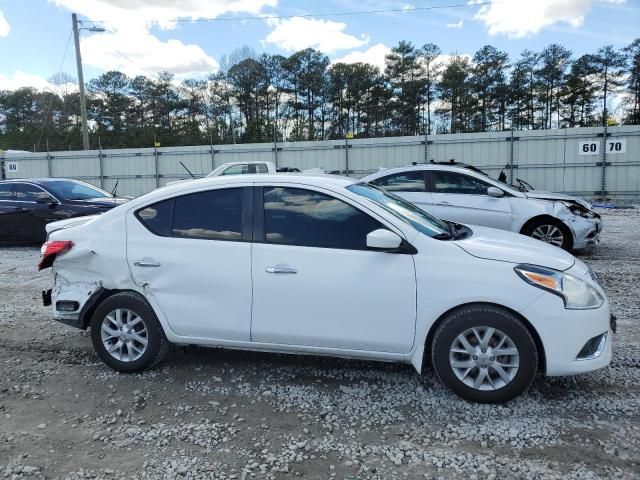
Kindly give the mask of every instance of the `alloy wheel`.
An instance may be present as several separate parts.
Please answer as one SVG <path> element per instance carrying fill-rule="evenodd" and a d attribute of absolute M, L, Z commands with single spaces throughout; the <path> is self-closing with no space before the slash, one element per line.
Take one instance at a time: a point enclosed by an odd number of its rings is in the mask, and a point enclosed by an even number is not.
<path fill-rule="evenodd" d="M 510 337 L 498 329 L 484 326 L 480 326 L 465 330 L 454 339 L 450 348 L 449 359 L 450 366 L 458 379 L 466 385 L 477 390 L 495 390 L 505 387 L 514 379 L 518 371 L 520 358 L 518 348 Z"/>
<path fill-rule="evenodd" d="M 103 345 L 109 355 L 122 362 L 132 362 L 137 360 L 145 353 L 148 343 L 148 335 L 147 328 L 142 318 L 130 309 L 119 308 L 112 311 L 104 317 L 101 326 L 101 337 Z"/>
<path fill-rule="evenodd" d="M 555 246 L 561 247 L 564 241 L 564 235 L 560 228 L 554 225 L 550 224 L 544 224 L 546 225 L 541 225 L 534 229 L 531 235 L 532 238 L 546 242 L 551 244 Z"/>

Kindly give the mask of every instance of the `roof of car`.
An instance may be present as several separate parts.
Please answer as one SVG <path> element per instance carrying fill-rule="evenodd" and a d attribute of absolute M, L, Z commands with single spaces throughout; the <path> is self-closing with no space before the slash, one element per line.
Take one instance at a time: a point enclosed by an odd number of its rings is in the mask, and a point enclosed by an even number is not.
<path fill-rule="evenodd" d="M 422 163 L 422 164 L 398 166 L 384 169 L 373 173 L 364 177 L 375 176 L 377 177 L 400 171 L 421 170 L 447 170 L 467 173 L 472 172 L 484 175 L 483 173 L 476 168 L 459 164 L 454 164 L 428 163 Z"/>
<path fill-rule="evenodd" d="M 282 173 L 245 174 L 222 176 L 206 177 L 183 181 L 174 183 L 161 188 L 161 190 L 166 191 L 170 189 L 179 191 L 190 186 L 199 186 L 244 183 L 256 183 L 256 184 L 276 182 L 299 183 L 318 186 L 329 185 L 336 187 L 345 187 L 358 181 L 357 179 L 343 176 L 327 174 L 316 174 L 284 172 Z"/>
<path fill-rule="evenodd" d="M 78 181 L 74 179 L 62 178 L 15 178 L 11 179 L 0 180 L 0 183 L 28 182 L 33 183 L 42 183 L 44 184 L 49 183 L 53 183 L 63 181 Z"/>

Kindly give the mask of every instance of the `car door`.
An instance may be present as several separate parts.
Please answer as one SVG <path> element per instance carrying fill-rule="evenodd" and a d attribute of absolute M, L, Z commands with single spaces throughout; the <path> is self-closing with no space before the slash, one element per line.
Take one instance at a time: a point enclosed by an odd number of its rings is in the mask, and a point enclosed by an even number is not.
<path fill-rule="evenodd" d="M 433 204 L 429 212 L 439 218 L 459 223 L 484 226 L 501 229 L 510 230 L 511 226 L 511 204 L 507 196 L 497 197 L 492 197 L 487 194 L 487 189 L 492 185 L 474 176 L 447 170 L 429 170 L 428 184 L 431 188 Z"/>
<path fill-rule="evenodd" d="M 426 172 L 423 170 L 412 170 L 410 171 L 400 172 L 387 175 L 376 179 L 370 182 L 370 183 L 386 190 L 399 196 L 421 208 L 427 210 L 432 202 L 431 194 L 426 187 Z"/>
<path fill-rule="evenodd" d="M 0 241 L 8 242 L 17 240 L 19 224 L 17 220 L 19 215 L 21 214 L 14 200 L 14 196 L 12 183 L 0 183 Z"/>
<path fill-rule="evenodd" d="M 60 207 L 59 203 L 54 197 L 39 186 L 31 183 L 22 183 L 16 182 L 14 185 L 14 192 L 19 215 L 20 232 L 23 240 L 33 242 L 43 242 L 46 238 L 46 233 L 45 226 L 48 223 L 69 217 Z"/>
<path fill-rule="evenodd" d="M 254 210 L 258 216 L 255 226 L 252 258 L 253 272 L 253 300 L 251 338 L 253 342 L 352 350 L 402 353 L 410 351 L 414 341 L 416 313 L 416 289 L 414 263 L 411 255 L 366 250 L 366 234 L 380 228 L 389 228 L 371 214 L 330 193 L 309 187 L 277 186 L 255 187 Z"/>
<path fill-rule="evenodd" d="M 248 341 L 250 336 L 251 302 L 251 256 L 249 203 L 251 198 L 249 186 L 213 189 L 186 194 L 165 200 L 128 212 L 126 221 L 127 235 L 127 259 L 133 280 L 142 287 L 153 305 L 161 310 L 173 331 L 179 336 L 209 339 Z"/>

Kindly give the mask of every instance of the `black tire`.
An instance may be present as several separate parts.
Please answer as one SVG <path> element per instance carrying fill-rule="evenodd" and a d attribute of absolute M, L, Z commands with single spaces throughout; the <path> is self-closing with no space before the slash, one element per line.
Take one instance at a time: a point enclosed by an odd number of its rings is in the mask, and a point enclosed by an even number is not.
<path fill-rule="evenodd" d="M 567 251 L 571 251 L 573 243 L 572 235 L 570 230 L 564 223 L 559 220 L 556 220 L 552 218 L 539 218 L 531 221 L 524 226 L 521 231 L 521 234 L 534 238 L 534 232 L 540 228 L 544 229 L 550 227 L 555 227 L 561 232 L 563 237 L 561 245 L 555 245 Z M 545 241 L 538 238 L 535 238 L 541 241 Z M 553 244 L 549 242 L 545 242 L 548 243 Z"/>
<path fill-rule="evenodd" d="M 92 343 L 97 354 L 106 365 L 119 372 L 137 372 L 153 366 L 161 362 L 167 355 L 170 345 L 164 333 L 163 329 L 152 308 L 142 296 L 134 292 L 121 292 L 110 296 L 103 300 L 96 309 L 90 322 Z M 117 309 L 125 309 L 133 312 L 142 319 L 146 332 L 147 345 L 142 355 L 137 359 L 130 361 L 121 361 L 110 354 L 103 343 L 101 330 L 103 321 L 107 315 Z"/>
<path fill-rule="evenodd" d="M 493 305 L 473 304 L 461 308 L 449 314 L 440 325 L 435 333 L 431 347 L 432 365 L 439 379 L 457 395 L 467 400 L 480 403 L 499 403 L 508 401 L 519 395 L 527 389 L 532 382 L 536 374 L 538 362 L 538 354 L 535 342 L 530 332 L 519 318 L 507 310 Z M 509 383 L 493 390 L 480 390 L 468 385 L 459 379 L 450 363 L 450 352 L 457 337 L 470 328 L 490 327 L 499 330 L 508 336 L 518 350 L 519 359 L 518 367 Z M 477 376 L 480 367 L 470 373 Z M 495 377 L 496 372 L 490 370 Z"/>

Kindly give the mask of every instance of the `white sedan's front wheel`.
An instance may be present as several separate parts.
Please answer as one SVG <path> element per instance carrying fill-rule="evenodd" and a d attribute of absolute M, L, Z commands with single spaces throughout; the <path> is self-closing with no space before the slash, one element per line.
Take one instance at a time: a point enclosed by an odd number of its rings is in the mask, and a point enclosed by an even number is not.
<path fill-rule="evenodd" d="M 492 305 L 476 304 L 463 307 L 447 316 L 437 330 L 433 338 L 432 349 L 432 364 L 438 376 L 453 392 L 470 401 L 485 403 L 494 403 L 508 401 L 523 392 L 529 386 L 536 374 L 538 358 L 536 344 L 527 328 L 517 316 L 507 310 Z"/>
<path fill-rule="evenodd" d="M 572 238 L 571 233 L 568 227 L 559 221 L 548 218 L 541 218 L 532 221 L 523 227 L 521 233 L 525 235 L 561 248 L 568 251 L 572 249 Z"/>

